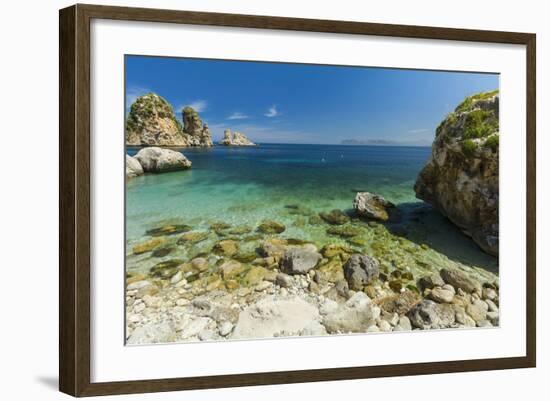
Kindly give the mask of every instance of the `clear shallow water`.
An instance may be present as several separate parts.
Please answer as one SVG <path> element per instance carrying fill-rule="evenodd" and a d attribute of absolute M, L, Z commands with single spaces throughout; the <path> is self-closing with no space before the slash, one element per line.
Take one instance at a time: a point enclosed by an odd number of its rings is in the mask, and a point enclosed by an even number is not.
<path fill-rule="evenodd" d="M 265 144 L 257 147 L 216 147 L 209 149 L 185 148 L 180 151 L 194 164 L 190 170 L 137 177 L 127 181 L 126 201 L 127 247 L 142 239 L 146 230 L 170 222 L 180 222 L 192 225 L 195 230 L 207 229 L 212 222 L 222 221 L 235 226 L 248 225 L 254 229 L 263 219 L 274 219 L 288 226 L 283 236 L 315 241 L 319 245 L 339 241 L 326 234 L 326 226 L 316 226 L 305 223 L 307 216 L 292 215 L 286 205 L 300 205 L 316 213 L 333 209 L 350 210 L 357 191 L 375 192 L 407 210 L 419 206 L 412 188 L 418 173 L 429 158 L 430 147 L 408 147 Z M 417 225 L 412 231 L 418 241 L 427 242 L 449 257 L 484 267 L 496 265 L 495 259 L 486 255 L 444 218 L 432 211 L 423 217 L 422 225 Z M 139 150 L 130 148 L 127 154 L 134 155 Z M 206 241 L 203 245 L 205 251 L 212 244 Z"/>
<path fill-rule="evenodd" d="M 194 163 L 191 170 L 138 177 L 129 181 L 127 185 L 127 235 L 129 240 L 142 235 L 144 227 L 160 220 L 174 218 L 192 219 L 198 217 L 228 221 L 253 223 L 256 218 L 276 218 L 276 209 L 288 204 L 299 204 L 320 211 L 332 208 L 350 209 L 356 192 L 363 190 L 378 193 L 396 203 L 415 201 L 413 186 L 416 176 L 429 157 L 430 147 L 393 147 L 314 145 L 290 145 L 270 144 L 257 147 L 215 147 L 211 149 L 183 148 L 182 153 Z M 138 149 L 129 149 L 128 153 L 133 156 Z"/>

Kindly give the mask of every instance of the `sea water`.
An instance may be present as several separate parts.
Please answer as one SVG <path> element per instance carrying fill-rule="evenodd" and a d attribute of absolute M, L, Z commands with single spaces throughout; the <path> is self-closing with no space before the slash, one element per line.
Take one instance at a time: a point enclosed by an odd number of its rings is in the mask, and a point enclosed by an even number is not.
<path fill-rule="evenodd" d="M 283 236 L 313 241 L 320 246 L 336 239 L 326 234 L 326 228 L 308 224 L 307 217 L 294 215 L 290 206 L 299 206 L 315 214 L 336 209 L 351 212 L 356 192 L 367 191 L 381 195 L 404 210 L 425 205 L 415 197 L 413 186 L 418 174 L 429 158 L 430 147 L 272 144 L 263 144 L 253 147 L 239 147 L 185 148 L 180 150 L 192 163 L 192 169 L 160 174 L 148 174 L 128 180 L 126 186 L 126 234 L 128 254 L 132 245 L 143 239 L 146 230 L 168 222 L 179 222 L 191 225 L 196 230 L 207 230 L 210 224 L 221 221 L 236 226 L 256 227 L 267 218 L 283 223 L 287 228 Z M 468 238 L 436 211 L 429 210 L 423 217 L 420 234 L 426 241 L 450 258 L 494 270 L 498 269 L 496 259 L 485 254 Z M 126 153 L 133 155 L 140 149 L 128 148 Z"/>

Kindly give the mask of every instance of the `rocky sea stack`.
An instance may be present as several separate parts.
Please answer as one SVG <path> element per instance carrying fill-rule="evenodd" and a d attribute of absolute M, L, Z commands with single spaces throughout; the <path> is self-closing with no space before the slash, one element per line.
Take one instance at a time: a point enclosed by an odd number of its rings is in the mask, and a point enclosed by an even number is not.
<path fill-rule="evenodd" d="M 221 145 L 230 146 L 256 146 L 256 144 L 249 140 L 245 135 L 241 133 L 236 131 L 232 133 L 228 128 L 224 132 L 224 136 L 220 143 Z"/>
<path fill-rule="evenodd" d="M 192 107 L 185 107 L 182 111 L 182 118 L 184 126 L 177 120 L 172 107 L 166 100 L 154 93 L 148 93 L 137 98 L 132 105 L 126 121 L 126 144 L 132 146 L 166 146 L 170 147 L 203 146 L 208 147 L 213 145 L 210 132 L 206 123 L 202 122 L 197 112 Z"/>
<path fill-rule="evenodd" d="M 498 255 L 499 235 L 498 213 L 499 197 L 499 91 L 493 91 L 474 95 L 467 98 L 441 122 L 437 129 L 430 159 L 419 175 L 414 188 L 417 197 L 429 203 L 447 217 L 475 241 L 486 252 L 493 255 Z"/>

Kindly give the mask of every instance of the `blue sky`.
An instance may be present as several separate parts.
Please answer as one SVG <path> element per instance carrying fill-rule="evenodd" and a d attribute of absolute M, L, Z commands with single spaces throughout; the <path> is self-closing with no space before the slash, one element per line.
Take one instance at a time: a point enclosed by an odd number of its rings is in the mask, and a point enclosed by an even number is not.
<path fill-rule="evenodd" d="M 169 101 L 181 120 L 181 108 L 187 105 L 194 106 L 209 125 L 215 140 L 220 139 L 225 128 L 242 132 L 257 143 L 304 143 L 337 144 L 348 139 L 370 142 L 383 141 L 389 144 L 410 145 L 431 145 L 438 123 L 467 96 L 482 91 L 498 89 L 498 74 L 486 74 L 373 68 L 211 60 L 133 56 L 126 56 L 126 103 L 127 110 L 137 96 L 150 92 L 155 92 Z"/>

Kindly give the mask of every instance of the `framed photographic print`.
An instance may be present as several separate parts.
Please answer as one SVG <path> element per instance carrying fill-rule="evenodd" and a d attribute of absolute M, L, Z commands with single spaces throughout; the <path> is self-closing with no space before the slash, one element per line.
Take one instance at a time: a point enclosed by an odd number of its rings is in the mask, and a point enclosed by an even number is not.
<path fill-rule="evenodd" d="M 536 361 L 535 264 L 535 38 L 534 34 L 85 5 L 76 5 L 60 11 L 60 391 L 76 396 L 85 396 L 532 367 Z"/>

